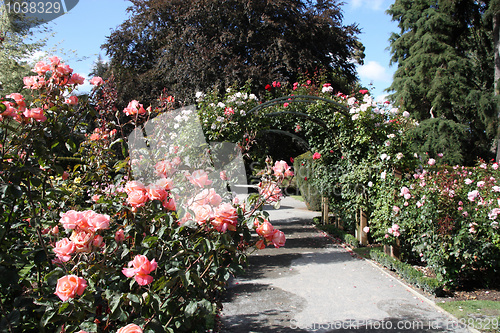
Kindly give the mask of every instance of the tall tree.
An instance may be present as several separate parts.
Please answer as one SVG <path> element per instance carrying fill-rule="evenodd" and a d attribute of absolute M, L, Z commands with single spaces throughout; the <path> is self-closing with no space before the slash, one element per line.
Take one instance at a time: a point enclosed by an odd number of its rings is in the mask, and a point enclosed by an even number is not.
<path fill-rule="evenodd" d="M 359 31 L 356 25 L 343 25 L 340 4 L 337 0 L 310 1 L 292 0 L 131 0 L 130 17 L 110 35 L 103 46 L 111 60 L 111 67 L 120 90 L 119 95 L 138 99 L 146 103 L 158 96 L 165 87 L 178 99 L 189 101 L 197 90 L 206 90 L 214 86 L 223 89 L 235 83 L 242 84 L 250 79 L 256 88 L 263 90 L 265 85 L 276 80 L 296 79 L 300 72 L 313 71 L 321 67 L 338 76 L 338 88 L 342 88 L 356 80 L 354 58 L 363 59 L 363 47 L 356 37 Z"/>
<path fill-rule="evenodd" d="M 12 16 L 20 16 L 20 14 L 13 13 L 8 13 L 4 5 L 0 5 L 0 38 L 2 38 L 0 45 L 0 80 L 2 89 L 1 94 L 4 95 L 15 92 L 19 92 L 23 88 L 22 79 L 24 76 L 31 75 L 28 63 L 30 57 L 45 44 L 43 41 L 33 41 L 29 39 L 33 31 L 29 22 L 20 17 L 16 19 Z"/>
<path fill-rule="evenodd" d="M 419 146 L 414 148 L 427 147 L 433 153 L 443 152 L 449 163 L 471 163 L 478 157 L 488 158 L 492 156 L 496 126 L 496 100 L 494 94 L 494 52 L 492 26 L 491 21 L 486 22 L 483 18 L 490 5 L 490 1 L 460 0 L 396 0 L 388 11 L 394 20 L 399 22 L 400 33 L 392 33 L 391 40 L 392 63 L 398 64 L 390 90 L 392 99 L 415 116 L 422 124 L 415 134 L 416 142 Z"/>

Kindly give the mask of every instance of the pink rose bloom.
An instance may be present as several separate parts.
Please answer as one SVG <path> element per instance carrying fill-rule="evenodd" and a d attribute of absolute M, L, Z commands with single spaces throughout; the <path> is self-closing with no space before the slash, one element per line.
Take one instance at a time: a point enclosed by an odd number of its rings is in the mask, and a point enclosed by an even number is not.
<path fill-rule="evenodd" d="M 428 164 L 432 166 L 435 165 L 436 162 L 435 159 L 431 158 L 428 160 Z"/>
<path fill-rule="evenodd" d="M 61 61 L 59 57 L 55 56 L 52 56 L 49 60 L 51 63 L 51 65 L 55 66 L 59 65 Z"/>
<path fill-rule="evenodd" d="M 73 70 L 69 65 L 64 64 L 60 64 L 56 66 L 55 72 L 60 76 L 65 76 L 70 74 L 74 71 Z"/>
<path fill-rule="evenodd" d="M 163 202 L 163 207 L 166 209 L 170 211 L 176 211 L 176 202 L 174 198 L 172 197 L 167 197 Z"/>
<path fill-rule="evenodd" d="M 395 237 L 399 237 L 400 236 L 400 232 L 396 230 L 394 232 L 393 230 L 393 234 Z"/>
<path fill-rule="evenodd" d="M 208 173 L 203 170 L 197 170 L 192 173 L 192 174 L 187 176 L 187 177 L 191 183 L 197 186 L 202 187 L 212 184 L 212 181 L 208 179 Z"/>
<path fill-rule="evenodd" d="M 142 107 L 144 106 L 137 101 L 138 100 L 134 100 L 130 102 L 129 102 L 128 106 L 122 111 L 127 115 L 133 115 L 137 114 L 141 115 L 146 113 L 146 110 Z"/>
<path fill-rule="evenodd" d="M 124 231 L 123 229 L 120 229 L 116 231 L 115 236 L 115 238 L 114 236 L 116 242 L 121 242 L 125 240 L 125 236 Z"/>
<path fill-rule="evenodd" d="M 157 180 L 155 184 L 162 187 L 166 190 L 168 191 L 172 189 L 174 187 L 173 180 L 169 178 L 165 178 L 163 177 L 158 180 Z"/>
<path fill-rule="evenodd" d="M 25 84 L 24 88 L 32 89 L 33 90 L 38 89 L 44 86 L 46 82 L 44 77 L 36 76 L 31 76 L 29 77 L 24 77 L 23 79 L 23 83 Z"/>
<path fill-rule="evenodd" d="M 76 105 L 78 103 L 78 99 L 77 96 L 71 96 L 65 100 L 65 103 L 69 105 Z"/>
<path fill-rule="evenodd" d="M 85 80 L 85 78 L 79 74 L 75 73 L 73 74 L 72 74 L 70 79 L 68 83 L 69 84 L 81 85 L 84 84 Z"/>
<path fill-rule="evenodd" d="M 146 188 L 144 184 L 138 181 L 128 181 L 125 186 L 125 191 L 127 194 L 133 191 L 141 190 L 142 191 L 146 191 Z"/>
<path fill-rule="evenodd" d="M 394 231 L 398 231 L 399 229 L 399 225 L 395 224 L 392 225 L 392 230 Z"/>
<path fill-rule="evenodd" d="M 256 247 L 256 248 L 261 250 L 265 248 L 266 246 L 265 241 L 261 239 L 257 241 L 255 245 Z"/>
<path fill-rule="evenodd" d="M 484 187 L 485 183 L 484 181 L 478 181 L 477 183 L 477 187 Z"/>
<path fill-rule="evenodd" d="M 72 230 L 77 228 L 81 222 L 81 221 L 83 217 L 80 212 L 74 211 L 75 210 L 71 210 L 65 213 L 60 213 L 60 218 L 61 216 L 60 222 L 63 226 L 65 230 Z"/>
<path fill-rule="evenodd" d="M 40 75 L 43 75 L 51 69 L 50 65 L 42 61 L 36 63 L 32 71 L 35 72 Z"/>
<path fill-rule="evenodd" d="M 136 208 L 143 206 L 146 204 L 149 198 L 147 192 L 143 190 L 133 190 L 128 193 L 127 202 L 129 204 L 133 207 Z"/>
<path fill-rule="evenodd" d="M 274 228 L 270 222 L 266 221 L 264 221 L 256 230 L 257 234 L 265 238 L 272 237 L 272 236 L 274 232 Z"/>
<path fill-rule="evenodd" d="M 165 177 L 172 175 L 175 170 L 175 168 L 172 163 L 163 160 L 163 161 L 156 162 L 155 169 L 158 175 Z"/>
<path fill-rule="evenodd" d="M 62 180 L 67 180 L 69 178 L 70 174 L 66 171 L 64 171 L 62 175 Z"/>
<path fill-rule="evenodd" d="M 97 248 L 102 246 L 103 244 L 104 239 L 103 238 L 101 235 L 95 235 L 95 236 L 92 243 L 93 245 L 93 246 L 97 247 Z"/>
<path fill-rule="evenodd" d="M 468 178 L 466 179 L 465 180 L 465 184 L 469 185 L 473 183 L 474 182 L 470 179 Z"/>
<path fill-rule="evenodd" d="M 499 168 L 499 164 L 495 162 L 495 163 L 492 164 L 492 168 L 493 170 L 497 170 Z"/>
<path fill-rule="evenodd" d="M 238 217 L 236 209 L 232 205 L 228 203 L 224 203 L 217 207 L 214 211 L 214 218 L 211 222 L 212 224 L 218 231 L 223 233 L 227 231 L 227 230 L 236 231 L 237 221 Z"/>
<path fill-rule="evenodd" d="M 56 247 L 53 250 L 56 255 L 62 262 L 66 262 L 70 260 L 71 258 L 71 254 L 73 254 L 74 253 L 76 248 L 74 243 L 67 238 L 64 238 L 55 243 Z"/>
<path fill-rule="evenodd" d="M 70 298 L 74 298 L 78 295 L 82 295 L 87 286 L 86 281 L 82 278 L 75 275 L 67 275 L 58 279 L 55 293 L 63 302 Z"/>
<path fill-rule="evenodd" d="M 479 195 L 479 192 L 476 190 L 472 191 L 468 193 L 468 198 L 470 201 L 474 201 Z"/>
<path fill-rule="evenodd" d="M 75 251 L 78 253 L 89 253 L 91 250 L 92 242 L 94 238 L 94 234 L 95 233 L 84 230 L 74 230 L 71 236 L 70 235 L 70 239 L 75 245 Z"/>
<path fill-rule="evenodd" d="M 314 153 L 312 158 L 315 159 L 320 159 L 321 158 L 321 154 L 317 152 Z"/>
<path fill-rule="evenodd" d="M 93 202 L 97 202 L 100 198 L 102 196 L 98 195 L 93 195 L 91 198 L 91 199 Z"/>
<path fill-rule="evenodd" d="M 43 109 L 39 108 L 35 108 L 31 109 L 26 109 L 23 113 L 23 115 L 27 118 L 31 118 L 39 122 L 45 122 L 47 119 L 44 114 Z"/>
<path fill-rule="evenodd" d="M 391 234 L 393 233 L 393 229 L 392 228 L 388 228 L 387 231 L 390 235 Z"/>
<path fill-rule="evenodd" d="M 418 209 L 419 208 L 423 206 L 423 204 L 419 201 L 416 203 Z"/>
<path fill-rule="evenodd" d="M 99 214 L 91 210 L 84 213 L 84 214 L 87 220 L 87 223 L 91 230 L 94 231 L 105 229 L 109 229 L 110 217 L 109 215 L 105 214 Z"/>
<path fill-rule="evenodd" d="M 366 227 L 363 228 L 363 230 L 365 233 L 369 233 L 370 229 L 367 225 Z"/>
<path fill-rule="evenodd" d="M 211 189 L 205 189 L 201 192 L 195 196 L 194 201 L 195 204 L 199 204 L 201 205 L 205 204 L 209 204 L 213 206 L 218 206 L 222 201 L 222 197 L 216 193 L 214 188 L 209 188 Z"/>
<path fill-rule="evenodd" d="M 26 108 L 26 105 L 24 97 L 19 93 L 14 93 L 7 95 L 4 97 L 14 99 L 15 103 L 16 103 L 19 110 L 19 111 L 23 112 Z M 6 105 L 10 105 L 10 102 L 9 104 L 5 104 L 6 102 L 3 103 Z M 16 112 L 17 114 L 17 111 Z"/>
<path fill-rule="evenodd" d="M 205 224 L 207 220 L 210 220 L 213 216 L 213 211 L 211 206 L 205 204 L 201 205 L 196 205 L 196 204 L 192 206 L 192 209 L 195 215 L 195 221 L 200 225 Z"/>
<path fill-rule="evenodd" d="M 104 84 L 104 82 L 102 78 L 98 76 L 93 77 L 90 81 L 89 81 L 91 85 L 99 86 L 103 84 Z"/>
<path fill-rule="evenodd" d="M 226 171 L 220 171 L 220 179 L 224 181 L 227 181 L 228 179 Z"/>
<path fill-rule="evenodd" d="M 271 242 L 275 247 L 276 248 L 283 247 L 285 244 L 286 240 L 285 235 L 282 231 L 275 229 L 272 236 Z"/>
<path fill-rule="evenodd" d="M 157 268 L 157 264 L 154 259 L 150 262 L 147 257 L 143 255 L 136 255 L 133 260 L 128 263 L 128 267 L 132 268 L 123 268 L 122 271 L 123 274 L 128 277 L 134 277 L 137 283 L 142 286 L 149 284 L 153 281 L 153 277 L 148 275 Z"/>
<path fill-rule="evenodd" d="M 400 208 L 397 206 L 393 206 L 393 210 L 396 214 L 400 212 Z"/>
<path fill-rule="evenodd" d="M 149 185 L 147 188 L 148 195 L 151 200 L 157 200 L 162 201 L 166 198 L 167 194 L 167 192 L 164 187 L 159 186 L 161 185 L 155 184 L 151 184 L 153 185 Z"/>
<path fill-rule="evenodd" d="M 276 161 L 274 167 L 272 167 L 273 170 L 276 176 L 284 176 L 286 171 L 290 169 L 290 168 L 286 162 L 282 160 L 280 161 Z"/>
<path fill-rule="evenodd" d="M 143 331 L 138 325 L 134 324 L 130 324 L 126 326 L 121 328 L 116 332 L 118 333 L 143 333 Z"/>

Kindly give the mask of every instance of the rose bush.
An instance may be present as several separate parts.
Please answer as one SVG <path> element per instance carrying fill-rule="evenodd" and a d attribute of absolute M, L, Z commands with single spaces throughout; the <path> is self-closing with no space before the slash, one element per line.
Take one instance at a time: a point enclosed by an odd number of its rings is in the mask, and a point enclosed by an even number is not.
<path fill-rule="evenodd" d="M 236 162 L 242 151 L 224 143 L 207 144 L 200 126 L 191 121 L 194 111 L 188 107 L 172 113 L 168 107 L 152 110 L 133 100 L 114 121 L 110 114 L 116 111 L 109 103 L 97 101 L 95 109 L 79 102 L 71 95 L 84 78 L 54 56 L 49 63 L 39 62 L 34 69 L 38 75 L 24 79 L 26 86 L 32 93 L 31 99 L 17 93 L 5 97 L 1 102 L 0 199 L 2 205 L 0 235 L 1 256 L 0 269 L 1 331 L 30 332 L 60 331 L 112 332 L 201 331 L 214 327 L 216 315 L 220 308 L 220 296 L 229 277 L 244 266 L 246 250 L 253 247 L 262 248 L 268 245 L 279 247 L 285 244 L 284 234 L 269 223 L 267 214 L 261 210 L 264 203 L 280 199 L 279 184 L 292 175 L 285 162 L 268 163 L 262 175 L 262 184 L 276 184 L 272 191 L 250 196 L 244 201 L 226 189 L 234 187 L 241 168 Z M 112 96 L 101 79 L 93 78 L 95 96 Z M 97 112 L 99 117 L 93 121 L 95 128 L 84 122 Z M 227 117 L 235 114 L 228 110 Z"/>

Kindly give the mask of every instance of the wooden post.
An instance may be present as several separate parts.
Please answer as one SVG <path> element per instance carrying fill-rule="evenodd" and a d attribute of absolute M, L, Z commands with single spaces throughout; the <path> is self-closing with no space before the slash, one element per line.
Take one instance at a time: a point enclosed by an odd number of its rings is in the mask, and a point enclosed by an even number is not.
<path fill-rule="evenodd" d="M 368 226 L 368 219 L 366 214 L 361 208 L 360 210 L 360 220 L 358 234 L 358 239 L 361 245 L 367 245 L 368 243 L 368 236 L 367 234 L 363 229 Z"/>
<path fill-rule="evenodd" d="M 328 198 L 326 197 L 322 197 L 322 220 L 324 225 L 329 223 L 329 211 Z"/>

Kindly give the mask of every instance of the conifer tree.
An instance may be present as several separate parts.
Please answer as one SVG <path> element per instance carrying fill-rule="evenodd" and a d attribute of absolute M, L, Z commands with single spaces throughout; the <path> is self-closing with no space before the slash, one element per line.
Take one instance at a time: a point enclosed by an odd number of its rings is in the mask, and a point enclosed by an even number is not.
<path fill-rule="evenodd" d="M 492 27 L 491 21 L 486 22 L 483 18 L 490 5 L 490 1 L 459 0 L 396 0 L 388 11 L 394 20 L 399 22 L 400 33 L 393 33 L 390 40 L 392 57 L 391 62 L 398 65 L 390 90 L 392 100 L 407 110 L 422 123 L 415 133 L 415 150 L 429 149 L 432 154 L 445 153 L 445 160 L 450 163 L 473 163 L 478 157 L 491 158 L 495 147 L 495 136 L 497 124 L 496 113 L 496 100 L 494 94 L 494 51 Z"/>

